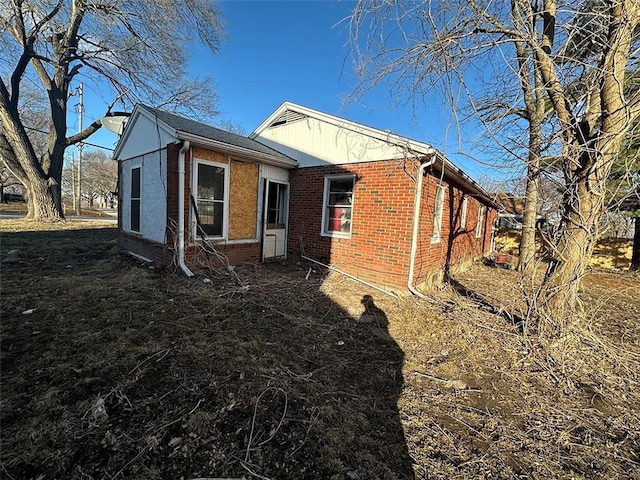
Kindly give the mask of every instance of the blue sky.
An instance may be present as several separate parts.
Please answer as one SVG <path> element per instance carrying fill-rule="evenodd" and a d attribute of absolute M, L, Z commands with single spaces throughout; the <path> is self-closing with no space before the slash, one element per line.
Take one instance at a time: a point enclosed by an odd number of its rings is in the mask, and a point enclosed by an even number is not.
<path fill-rule="evenodd" d="M 213 76 L 220 101 L 221 118 L 241 125 L 247 135 L 284 101 L 290 101 L 331 114 L 428 143 L 441 150 L 476 179 L 483 175 L 492 175 L 490 169 L 457 153 L 458 143 L 457 129 L 449 109 L 434 91 L 425 101 L 426 106 L 415 111 L 411 104 L 389 107 L 395 102 L 384 87 L 376 89 L 357 102 L 346 102 L 347 98 L 357 83 L 348 42 L 349 27 L 347 18 L 355 2 L 345 0 L 271 1 L 226 1 L 219 2 L 225 19 L 227 38 L 216 55 L 197 45 L 191 49 L 190 69 L 196 76 Z M 102 114 L 108 99 L 91 99 L 86 97 L 85 124 Z M 92 143 L 113 147 L 116 137 L 108 132 L 100 132 L 89 139 Z M 468 141 L 470 136 L 477 132 L 462 132 L 462 149 L 470 154 L 481 156 Z"/>

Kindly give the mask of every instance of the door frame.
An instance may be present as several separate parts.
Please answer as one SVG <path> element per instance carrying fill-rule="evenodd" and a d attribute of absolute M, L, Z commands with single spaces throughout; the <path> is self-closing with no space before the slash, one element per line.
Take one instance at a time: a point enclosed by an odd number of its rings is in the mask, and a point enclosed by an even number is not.
<path fill-rule="evenodd" d="M 269 189 L 272 184 L 282 185 L 286 187 L 283 209 L 284 209 L 284 228 L 285 232 L 284 241 L 284 255 L 281 257 L 269 257 L 266 259 L 277 258 L 281 258 L 286 259 L 288 250 L 288 231 L 289 215 L 290 193 L 290 186 L 289 182 L 264 178 L 262 218 L 262 231 L 261 262 L 265 262 L 265 256 L 267 232 L 267 224 L 269 203 Z"/>

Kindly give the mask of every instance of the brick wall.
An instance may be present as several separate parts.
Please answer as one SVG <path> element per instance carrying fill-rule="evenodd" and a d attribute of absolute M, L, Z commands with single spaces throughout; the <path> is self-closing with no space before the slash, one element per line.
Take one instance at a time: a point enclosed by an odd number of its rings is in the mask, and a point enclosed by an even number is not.
<path fill-rule="evenodd" d="M 291 190 L 288 247 L 293 256 L 302 254 L 327 263 L 366 281 L 390 288 L 406 290 L 409 268 L 415 194 L 415 178 L 418 162 L 395 160 L 344 165 L 300 168 L 290 172 Z M 491 229 L 487 227 L 486 238 L 475 238 L 475 228 L 480 202 L 469 196 L 465 230 L 460 229 L 460 207 L 463 193 L 458 187 L 446 184 L 442 223 L 441 242 L 431 244 L 436 188 L 440 178 L 438 172 L 428 171 L 424 179 L 415 269 L 414 284 L 429 283 L 434 272 L 442 272 L 449 263 L 453 269 L 482 255 L 484 241 L 489 246 Z M 321 235 L 324 181 L 326 175 L 355 174 L 351 238 L 325 237 Z M 493 219 L 489 211 L 484 222 L 490 225 Z M 448 235 L 453 224 L 453 236 Z"/>
<path fill-rule="evenodd" d="M 167 225 L 167 242 L 173 249 L 178 216 L 178 161 L 181 144 L 172 144 L 167 147 Z M 189 267 L 197 268 L 206 255 L 198 255 L 196 260 L 195 250 L 199 247 L 190 244 L 188 231 L 190 224 L 190 219 L 189 215 L 191 204 L 192 187 L 191 176 L 191 160 L 190 155 L 188 151 L 185 155 L 185 187 L 184 198 L 185 212 L 184 217 L 186 250 L 185 255 L 185 261 Z M 260 262 L 261 256 L 260 244 L 255 242 L 226 244 L 222 243 L 215 244 L 215 249 L 227 257 L 231 265 L 235 265 Z M 212 254 L 211 260 L 214 264 L 217 258 Z"/>
<path fill-rule="evenodd" d="M 441 281 L 443 272 L 449 269 L 454 272 L 473 260 L 481 257 L 484 251 L 489 247 L 493 217 L 492 210 L 487 208 L 484 218 L 483 227 L 483 236 L 476 238 L 476 225 L 481 207 L 486 207 L 477 198 L 461 190 L 459 186 L 452 184 L 441 178 L 440 172 L 432 169 L 424 179 L 422 203 L 420 215 L 420 227 L 415 264 L 414 279 L 414 285 L 429 285 Z M 436 243 L 432 243 L 434 211 L 436 191 L 439 184 L 443 185 L 445 189 L 442 219 L 441 240 Z M 465 195 L 467 199 L 467 212 L 465 226 L 461 228 L 462 204 Z"/>
<path fill-rule="evenodd" d="M 303 254 L 335 266 L 366 281 L 393 288 L 405 288 L 411 239 L 410 225 L 413 211 L 414 185 L 411 179 L 403 170 L 403 161 L 385 161 L 360 163 L 349 165 L 300 168 L 290 172 L 291 191 L 288 242 L 289 252 L 295 255 Z M 351 238 L 321 237 L 324 181 L 325 175 L 356 174 L 353 199 Z"/>
<path fill-rule="evenodd" d="M 119 230 L 117 237 L 118 244 L 122 250 L 140 255 L 152 261 L 152 263 L 158 267 L 165 267 L 171 263 L 173 258 L 173 253 L 166 245 L 146 239 L 140 235 L 130 234 Z"/>

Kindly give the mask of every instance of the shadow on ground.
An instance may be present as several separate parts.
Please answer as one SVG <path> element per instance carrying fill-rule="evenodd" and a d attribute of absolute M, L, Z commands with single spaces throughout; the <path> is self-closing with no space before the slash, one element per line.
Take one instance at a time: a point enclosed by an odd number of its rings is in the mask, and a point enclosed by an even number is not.
<path fill-rule="evenodd" d="M 369 295 L 348 312 L 320 291 L 323 277 L 294 267 L 283 273 L 274 266 L 239 268 L 240 285 L 233 277 L 209 272 L 210 284 L 157 271 L 118 254 L 113 228 L 68 231 L 2 233 L 2 254 L 17 248 L 19 260 L 2 264 L 2 476 L 8 478 L 185 478 L 211 477 L 368 479 L 373 478 L 415 478 L 396 404 L 403 385 L 403 352 L 389 333 L 387 315 Z"/>

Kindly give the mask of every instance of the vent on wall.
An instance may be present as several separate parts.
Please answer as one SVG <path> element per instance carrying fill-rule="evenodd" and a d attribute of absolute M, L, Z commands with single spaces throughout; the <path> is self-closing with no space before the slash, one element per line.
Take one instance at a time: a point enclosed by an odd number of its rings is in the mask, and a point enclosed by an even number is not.
<path fill-rule="evenodd" d="M 286 124 L 305 119 L 307 116 L 301 113 L 290 110 L 287 110 L 278 117 L 268 128 L 272 128 L 278 126 Z"/>

